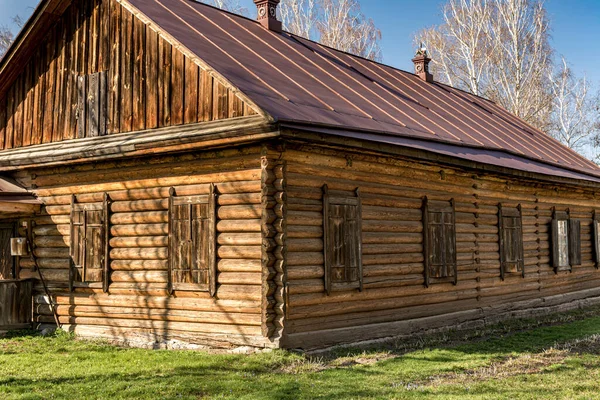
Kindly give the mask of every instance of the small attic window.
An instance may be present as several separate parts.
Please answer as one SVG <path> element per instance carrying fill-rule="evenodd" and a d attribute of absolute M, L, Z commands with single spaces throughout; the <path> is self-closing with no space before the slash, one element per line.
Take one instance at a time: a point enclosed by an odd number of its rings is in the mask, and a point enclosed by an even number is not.
<path fill-rule="evenodd" d="M 78 76 L 77 85 L 78 100 L 77 107 L 77 138 L 84 138 L 102 136 L 106 135 L 107 127 L 107 73 L 105 71 L 87 75 Z"/>

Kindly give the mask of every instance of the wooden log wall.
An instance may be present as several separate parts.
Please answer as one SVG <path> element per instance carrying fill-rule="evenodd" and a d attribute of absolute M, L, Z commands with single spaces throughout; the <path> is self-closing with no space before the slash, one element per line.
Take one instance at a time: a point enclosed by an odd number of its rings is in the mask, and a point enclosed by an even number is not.
<path fill-rule="evenodd" d="M 18 179 L 29 187 L 36 185 L 35 191 L 45 204 L 42 214 L 34 219 L 34 251 L 41 271 L 57 301 L 60 323 L 75 326 L 76 333 L 123 337 L 151 332 L 160 337 L 178 337 L 188 341 L 217 346 L 234 345 L 272 346 L 263 335 L 262 210 L 264 171 L 261 167 L 261 147 L 149 159 L 143 162 L 133 160 L 81 166 L 50 169 L 20 173 Z M 168 221 L 169 188 L 175 187 L 178 196 L 208 194 L 212 182 L 217 193 L 217 234 L 218 268 L 216 297 L 211 298 L 208 292 L 175 292 L 174 296 L 167 295 Z M 78 203 L 98 202 L 106 191 L 110 198 L 110 282 L 108 294 L 103 293 L 101 285 L 91 284 L 89 288 L 75 288 L 73 295 L 68 292 L 70 197 L 74 193 Z M 34 320 L 39 323 L 53 323 L 49 303 L 38 285 Z M 21 259 L 21 277 L 36 277 L 31 259 Z"/>
<path fill-rule="evenodd" d="M 600 270 L 595 268 L 592 253 L 592 214 L 598 203 L 593 192 L 576 188 L 520 182 L 405 161 L 330 151 L 309 147 L 289 146 L 283 156 L 286 163 L 287 227 L 286 255 L 288 296 L 286 310 L 284 346 L 306 348 L 390 336 L 394 333 L 393 322 L 448 314 L 447 323 L 451 324 L 459 311 L 501 306 L 506 304 L 600 287 Z M 362 203 L 364 289 L 362 293 L 355 290 L 326 294 L 324 286 L 322 185 L 327 184 L 330 191 L 351 195 L 356 188 L 360 188 Z M 427 289 L 424 285 L 422 202 L 424 195 L 431 200 L 456 200 L 458 283 L 434 283 Z M 574 268 L 572 273 L 555 273 L 550 262 L 550 226 L 553 206 L 563 210 L 570 209 L 571 217 L 581 219 L 582 265 Z M 525 266 L 525 278 L 518 274 L 507 274 L 504 282 L 500 276 L 498 221 L 498 203 L 511 207 L 522 205 Z M 410 328 L 426 329 L 428 322 L 423 318 L 421 327 L 415 322 Z M 371 329 L 369 324 L 381 324 Z"/>
<path fill-rule="evenodd" d="M 4 96 L 0 96 L 0 149 L 7 149 L 77 138 L 78 99 L 77 84 L 78 76 L 107 71 L 107 133 L 118 133 L 253 115 L 254 111 L 234 93 L 161 37 L 114 0 L 74 0 L 38 47 L 29 61 L 22 68 L 22 72 Z"/>

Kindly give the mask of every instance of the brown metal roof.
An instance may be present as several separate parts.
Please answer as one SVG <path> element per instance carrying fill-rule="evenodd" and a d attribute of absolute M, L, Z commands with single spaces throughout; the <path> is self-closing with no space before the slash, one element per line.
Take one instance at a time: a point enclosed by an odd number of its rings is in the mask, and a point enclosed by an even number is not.
<path fill-rule="evenodd" d="M 128 2 L 231 82 L 276 120 L 313 124 L 325 127 L 377 133 L 378 135 L 362 135 L 364 139 L 381 141 L 385 136 L 418 139 L 425 150 L 438 151 L 441 145 L 457 157 L 471 158 L 478 153 L 475 149 L 487 150 L 485 159 L 526 170 L 534 164 L 548 164 L 547 172 L 557 171 L 556 167 L 600 177 L 598 166 L 489 101 L 438 83 L 427 83 L 410 73 L 341 52 L 284 32 L 280 34 L 262 28 L 259 23 L 189 0 L 128 0 Z M 459 149 L 453 150 L 448 145 L 468 147 L 472 150 Z M 520 161 L 516 158 L 536 161 L 530 163 Z M 397 141 L 386 139 L 390 144 Z"/>
<path fill-rule="evenodd" d="M 401 146 L 417 143 L 420 149 L 470 160 L 477 157 L 481 162 L 534 172 L 593 180 L 600 176 L 600 168 L 593 163 L 489 101 L 439 83 L 427 83 L 410 73 L 344 53 L 287 33 L 278 33 L 264 29 L 259 23 L 191 0 L 119 0 L 123 5 L 141 14 L 174 42 L 187 48 L 242 92 L 277 121 L 298 126 L 312 126 L 387 144 Z M 65 0 L 43 0 L 34 16 L 49 4 L 58 9 L 69 2 Z M 6 58 L 0 65 L 6 66 Z"/>

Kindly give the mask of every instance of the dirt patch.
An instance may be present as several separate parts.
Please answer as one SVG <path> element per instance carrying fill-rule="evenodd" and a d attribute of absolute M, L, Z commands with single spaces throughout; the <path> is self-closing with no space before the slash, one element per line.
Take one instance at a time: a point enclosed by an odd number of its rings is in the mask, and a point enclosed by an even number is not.
<path fill-rule="evenodd" d="M 570 355 L 568 351 L 555 349 L 551 349 L 538 354 L 525 354 L 514 357 L 508 357 L 492 363 L 491 365 L 461 372 L 456 372 L 440 375 L 430 377 L 428 381 L 420 383 L 424 386 L 436 386 L 452 384 L 467 384 L 493 379 L 512 377 L 517 375 L 536 374 L 553 365 L 562 364 L 566 358 Z"/>

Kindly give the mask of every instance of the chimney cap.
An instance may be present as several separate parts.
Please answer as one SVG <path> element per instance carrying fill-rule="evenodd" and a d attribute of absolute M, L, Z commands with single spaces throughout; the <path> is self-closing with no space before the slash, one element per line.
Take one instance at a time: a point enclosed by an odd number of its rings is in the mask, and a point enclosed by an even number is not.
<path fill-rule="evenodd" d="M 254 2 L 257 7 L 257 20 L 267 29 L 277 32 L 282 32 L 282 23 L 277 18 L 277 7 L 281 0 L 254 0 Z"/>
<path fill-rule="evenodd" d="M 419 48 L 416 52 L 415 56 L 412 60 L 415 66 L 415 74 L 423 80 L 427 82 L 433 82 L 433 75 L 429 71 L 429 64 L 431 60 L 428 54 L 427 49 L 424 43 L 422 42 Z"/>

